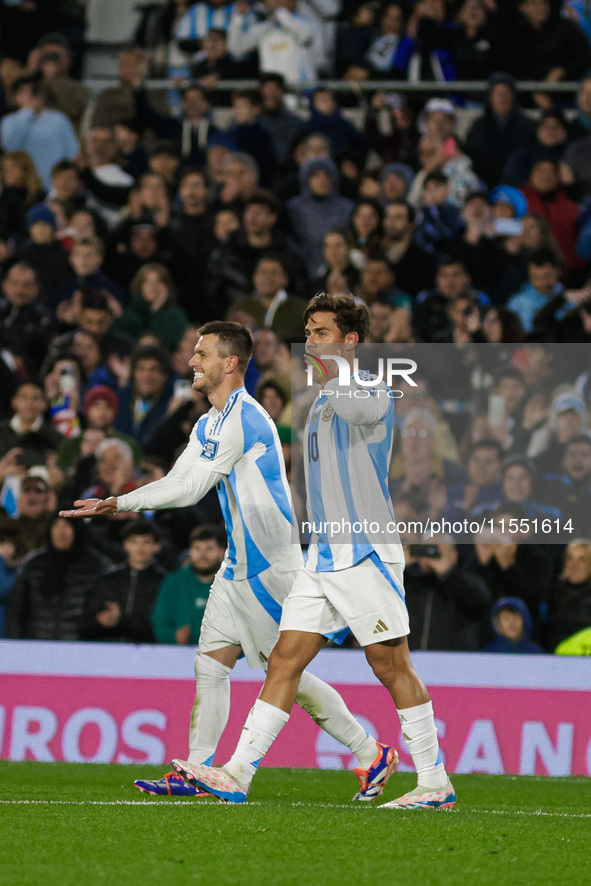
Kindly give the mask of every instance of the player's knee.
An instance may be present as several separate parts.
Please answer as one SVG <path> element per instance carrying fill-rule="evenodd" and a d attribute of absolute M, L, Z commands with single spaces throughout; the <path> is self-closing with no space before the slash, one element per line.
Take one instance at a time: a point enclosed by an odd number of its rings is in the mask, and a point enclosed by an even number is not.
<path fill-rule="evenodd" d="M 305 667 L 306 662 L 300 662 L 295 651 L 278 642 L 271 652 L 268 661 L 268 674 L 273 675 L 277 675 L 284 679 L 289 679 L 301 674 Z"/>

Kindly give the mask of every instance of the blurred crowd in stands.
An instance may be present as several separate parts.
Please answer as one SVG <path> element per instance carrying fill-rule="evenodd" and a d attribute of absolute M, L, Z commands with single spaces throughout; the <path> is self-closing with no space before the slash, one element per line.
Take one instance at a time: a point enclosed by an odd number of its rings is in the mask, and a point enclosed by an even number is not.
<path fill-rule="evenodd" d="M 544 536 L 505 540 L 443 536 L 435 540 L 407 537 L 406 594 L 411 615 L 411 649 L 591 652 L 591 364 L 586 347 L 591 341 L 591 5 L 583 0 L 484 0 L 351 3 L 339 0 L 270 0 L 232 3 L 174 0 L 142 6 L 133 42 L 120 48 L 117 81 L 97 90 L 84 83 L 86 3 L 28 1 L 0 4 L 0 637 L 196 643 L 207 590 L 224 551 L 221 516 L 215 492 L 193 507 L 73 525 L 54 515 L 76 499 L 120 494 L 165 475 L 208 403 L 191 388 L 190 360 L 201 323 L 227 317 L 251 328 L 256 345 L 246 384 L 276 422 L 291 475 L 293 413 L 302 405 L 292 388 L 290 344 L 303 341 L 303 308 L 315 292 L 351 293 L 370 307 L 372 342 L 429 349 L 431 371 L 397 403 L 397 437 L 389 480 L 398 520 L 495 514 L 517 519 L 574 517 L 571 544 L 544 544 Z M 487 82 L 482 93 L 453 92 L 453 80 Z M 410 94 L 395 87 L 404 80 L 432 84 Z M 575 93 L 542 89 L 561 81 L 577 81 Z M 449 349 L 457 353 L 463 371 L 450 372 Z M 296 470 L 293 493 L 302 506 L 301 475 Z M 323 85 L 322 78 L 338 78 L 347 91 Z M 520 79 L 539 82 L 535 91 L 519 90 Z M 226 80 L 245 81 L 244 88 L 217 87 Z M 382 81 L 375 90 L 361 89 L 364 81 Z M 155 89 L 150 79 L 163 77 L 170 83 Z"/>

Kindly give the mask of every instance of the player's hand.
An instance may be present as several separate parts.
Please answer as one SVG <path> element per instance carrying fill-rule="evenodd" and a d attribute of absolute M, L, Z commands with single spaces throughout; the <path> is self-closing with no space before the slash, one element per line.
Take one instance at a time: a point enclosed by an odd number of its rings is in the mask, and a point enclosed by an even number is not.
<path fill-rule="evenodd" d="M 117 505 L 117 498 L 113 496 L 105 500 L 95 499 L 78 500 L 74 502 L 74 509 L 70 510 L 64 510 L 59 512 L 59 517 L 85 517 L 108 516 L 116 513 Z"/>

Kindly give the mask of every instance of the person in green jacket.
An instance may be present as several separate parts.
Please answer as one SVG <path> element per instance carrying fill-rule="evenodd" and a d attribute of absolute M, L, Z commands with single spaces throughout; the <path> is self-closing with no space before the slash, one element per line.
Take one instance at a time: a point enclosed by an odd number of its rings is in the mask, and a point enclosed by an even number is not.
<path fill-rule="evenodd" d="M 288 294 L 285 288 L 288 284 L 288 276 L 281 256 L 275 253 L 265 253 L 257 262 L 253 276 L 253 294 L 234 303 L 228 311 L 227 317 L 243 312 L 253 318 L 259 329 L 271 329 L 281 339 L 300 340 L 297 336 L 303 336 L 303 300 Z"/>
<path fill-rule="evenodd" d="M 223 530 L 213 525 L 204 525 L 193 530 L 190 536 L 189 561 L 184 567 L 171 574 L 162 582 L 152 613 L 152 626 L 157 642 L 161 643 L 183 645 L 197 645 L 204 612 L 212 582 L 223 560 L 226 543 L 226 538 Z"/>
<path fill-rule="evenodd" d="M 176 293 L 172 277 L 169 271 L 164 265 L 157 263 L 145 263 L 136 274 L 131 283 L 130 289 L 132 297 L 131 304 L 113 324 L 113 329 L 127 334 L 136 339 L 140 338 L 144 333 L 153 332 L 171 350 L 175 349 L 190 321 L 185 310 L 176 303 Z"/>

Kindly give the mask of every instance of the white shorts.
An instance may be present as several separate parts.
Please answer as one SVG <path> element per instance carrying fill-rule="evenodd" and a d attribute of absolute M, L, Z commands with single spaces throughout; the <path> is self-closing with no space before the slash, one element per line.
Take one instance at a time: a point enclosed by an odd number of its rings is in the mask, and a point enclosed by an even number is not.
<path fill-rule="evenodd" d="M 281 606 L 293 586 L 297 571 L 280 571 L 275 567 L 270 567 L 259 575 L 246 580 L 228 580 L 217 574 L 211 587 L 201 628 L 198 651 L 204 653 L 213 651 L 229 645 L 240 645 L 251 668 L 266 667 L 269 654 L 277 640 L 281 615 Z"/>
<path fill-rule="evenodd" d="M 349 627 L 361 646 L 408 635 L 410 631 L 408 613 L 404 597 L 403 574 L 405 565 L 397 563 L 383 563 L 375 554 L 352 567 L 333 572 L 315 572 L 304 568 L 298 574 L 291 592 L 285 601 L 279 630 L 294 630 L 320 634 L 341 643 Z"/>

